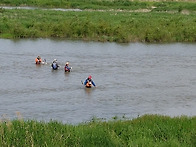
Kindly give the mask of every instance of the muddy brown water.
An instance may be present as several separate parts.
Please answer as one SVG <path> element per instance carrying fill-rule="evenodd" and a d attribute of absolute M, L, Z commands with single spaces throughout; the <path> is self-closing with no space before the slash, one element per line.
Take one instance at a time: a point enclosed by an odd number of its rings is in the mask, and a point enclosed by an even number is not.
<path fill-rule="evenodd" d="M 12 40 L 0 39 L 0 111 L 1 119 L 16 119 L 19 112 L 24 119 L 29 119 L 46 121 L 53 120 L 74 124 L 89 121 L 94 117 L 109 120 L 116 116 L 120 118 L 124 116 L 130 119 L 146 114 L 155 114 L 168 115 L 173 117 L 183 115 L 192 116 L 196 116 L 196 44 L 184 44 L 180 43 L 166 44 L 148 44 L 136 43 L 124 44 L 108 43 L 54 40 L 47 39 L 25 40 Z M 81 83 L 81 79 L 83 82 L 88 75 L 92 75 L 94 81 L 98 88 L 86 89 Z M 47 60 L 48 64 L 39 66 L 34 64 L 34 58 L 39 55 Z M 56 58 L 61 67 L 56 71 L 51 71 L 50 63 Z M 66 61 L 69 61 L 73 68 L 71 73 L 64 73 L 63 67 Z"/>

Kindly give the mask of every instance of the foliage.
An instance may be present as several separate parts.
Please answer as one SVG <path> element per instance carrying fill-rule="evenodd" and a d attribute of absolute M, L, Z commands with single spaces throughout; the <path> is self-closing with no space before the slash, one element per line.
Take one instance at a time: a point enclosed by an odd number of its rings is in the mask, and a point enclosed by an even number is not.
<path fill-rule="evenodd" d="M 49 38 L 51 37 L 69 39 L 79 39 L 88 40 L 103 41 L 126 42 L 132 42 L 136 41 L 143 42 L 196 42 L 196 18 L 194 12 L 193 14 L 185 15 L 180 13 L 176 13 L 152 12 L 147 13 L 131 12 L 102 11 L 65 11 L 67 12 L 58 11 L 37 9 L 33 10 L 29 10 L 15 9 L 11 10 L 5 9 L 0 9 L 0 38 Z"/>
<path fill-rule="evenodd" d="M 188 117 L 180 116 L 182 117 L 171 118 L 166 116 L 150 115 L 146 115 L 132 120 L 113 120 L 106 122 L 95 120 L 87 123 L 83 123 L 76 125 L 63 124 L 59 122 L 55 121 L 45 122 L 40 122 L 31 120 L 25 121 L 21 120 L 3 121 L 0 124 L 0 146 L 196 146 L 196 117 Z"/>

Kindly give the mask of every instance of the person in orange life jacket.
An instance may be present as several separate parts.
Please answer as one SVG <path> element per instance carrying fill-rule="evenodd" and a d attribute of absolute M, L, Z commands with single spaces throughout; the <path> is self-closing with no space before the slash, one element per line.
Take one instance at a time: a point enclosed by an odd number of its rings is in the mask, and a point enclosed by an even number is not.
<path fill-rule="evenodd" d="M 53 70 L 57 70 L 59 66 L 56 59 L 54 59 L 51 66 Z"/>
<path fill-rule="evenodd" d="M 42 60 L 40 56 L 39 56 L 35 59 L 35 63 L 38 64 L 42 63 Z"/>
<path fill-rule="evenodd" d="M 91 75 L 85 80 L 84 84 L 87 88 L 91 88 L 92 84 L 95 88 L 96 86 L 93 80 L 92 81 L 92 76 Z"/>
<path fill-rule="evenodd" d="M 64 72 L 71 72 L 69 71 L 73 68 L 71 67 L 69 67 L 69 62 L 66 62 L 64 70 L 66 71 Z"/>

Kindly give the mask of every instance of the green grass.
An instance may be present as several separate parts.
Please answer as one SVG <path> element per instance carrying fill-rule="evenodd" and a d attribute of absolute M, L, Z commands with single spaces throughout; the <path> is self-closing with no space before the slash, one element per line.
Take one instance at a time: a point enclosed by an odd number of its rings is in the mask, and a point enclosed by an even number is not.
<path fill-rule="evenodd" d="M 118 9 L 127 10 L 146 9 L 152 9 L 152 7 L 157 7 L 153 10 L 158 11 L 169 11 L 173 10 L 178 11 L 185 10 L 196 11 L 196 4 L 193 0 L 191 1 L 185 1 L 181 0 L 181 1 L 170 0 L 164 1 L 166 0 L 154 1 L 150 1 L 136 0 L 130 1 L 132 0 L 13 0 L 1 0 L 0 3 L 2 5 L 21 6 L 27 6 L 46 7 L 50 7 L 67 8 L 71 8 L 90 9 Z"/>
<path fill-rule="evenodd" d="M 196 19 L 195 14 L 184 15 L 180 13 L 168 13 L 160 12 L 138 13 L 107 11 L 102 12 L 96 11 L 86 11 L 76 12 L 70 11 L 66 12 L 45 10 L 38 10 L 40 9 L 32 10 L 12 10 L 0 9 L 0 37 L 3 38 L 58 38 L 71 39 L 92 40 L 96 41 L 127 42 L 192 42 L 196 42 Z"/>
<path fill-rule="evenodd" d="M 14 0 L 16 1 L 8 0 L 2 0 L 0 4 L 18 6 L 22 6 L 29 5 L 27 6 L 48 7 L 69 8 L 92 9 L 101 9 L 106 10 L 101 12 L 97 11 L 69 12 L 50 11 L 35 9 L 37 10 L 10 10 L 0 9 L 0 38 L 53 38 L 76 39 L 100 41 L 123 42 L 195 42 L 196 40 L 196 18 L 195 20 L 196 3 L 192 1 L 185 2 L 183 1 L 178 2 L 174 1 L 143 1 L 137 0 L 133 1 L 125 0 L 57 0 Z M 127 10 L 137 10 L 142 11 L 144 8 L 152 11 L 148 13 L 134 12 L 130 12 Z M 118 12 L 119 9 L 127 11 Z M 114 11 L 105 11 L 111 9 Z"/>
<path fill-rule="evenodd" d="M 41 122 L 30 120 L 25 121 L 21 120 L 3 121 L 0 124 L 0 146 L 108 146 L 106 147 L 113 146 L 161 146 L 196 147 L 196 117 L 184 117 L 186 116 L 171 118 L 166 116 L 150 115 L 146 115 L 132 120 L 113 120 L 106 122 L 95 120 L 90 121 L 92 122 L 77 124 L 79 125 L 64 124 L 60 122 L 55 121 L 45 122 Z"/>

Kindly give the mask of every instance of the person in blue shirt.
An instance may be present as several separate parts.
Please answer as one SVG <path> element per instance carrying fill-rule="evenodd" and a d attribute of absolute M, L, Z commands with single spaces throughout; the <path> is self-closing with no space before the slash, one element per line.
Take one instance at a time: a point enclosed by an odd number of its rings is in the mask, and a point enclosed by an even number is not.
<path fill-rule="evenodd" d="M 91 88 L 93 84 L 94 87 L 96 87 L 96 86 L 93 80 L 92 81 L 92 76 L 91 75 L 89 76 L 88 77 L 85 81 L 84 84 L 87 88 Z"/>
<path fill-rule="evenodd" d="M 57 70 L 59 66 L 56 59 L 54 59 L 51 66 L 53 70 Z"/>
<path fill-rule="evenodd" d="M 66 62 L 65 67 L 64 68 L 65 72 L 70 72 L 72 68 L 73 67 L 69 67 L 69 62 Z"/>

